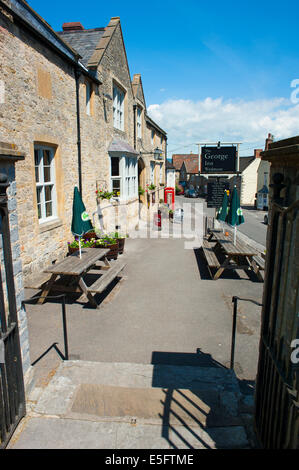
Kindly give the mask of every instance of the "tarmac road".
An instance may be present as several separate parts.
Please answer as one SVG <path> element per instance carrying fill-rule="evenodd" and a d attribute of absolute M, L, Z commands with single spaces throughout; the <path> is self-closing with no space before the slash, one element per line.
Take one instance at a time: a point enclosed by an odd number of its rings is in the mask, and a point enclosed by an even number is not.
<path fill-rule="evenodd" d="M 259 244 L 265 247 L 266 245 L 266 241 L 267 225 L 264 224 L 264 216 L 268 212 L 252 209 L 246 208 L 242 208 L 245 222 L 238 227 L 238 231 L 242 233 Z M 215 212 L 214 208 L 207 208 L 205 200 L 202 198 L 189 198 L 182 196 L 176 196 L 176 201 L 177 205 L 181 206 L 186 203 L 193 203 L 196 209 L 196 203 L 203 204 L 204 212 L 210 216 L 214 216 Z"/>

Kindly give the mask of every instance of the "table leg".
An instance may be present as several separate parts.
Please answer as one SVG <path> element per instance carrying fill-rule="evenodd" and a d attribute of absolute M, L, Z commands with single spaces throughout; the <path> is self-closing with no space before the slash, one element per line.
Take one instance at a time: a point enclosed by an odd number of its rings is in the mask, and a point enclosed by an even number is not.
<path fill-rule="evenodd" d="M 93 295 L 88 290 L 88 288 L 85 283 L 82 277 L 80 277 L 78 282 L 80 287 L 82 291 L 86 296 L 89 301 L 94 307 L 98 307 L 98 305 L 94 299 Z"/>
<path fill-rule="evenodd" d="M 106 266 L 110 268 L 111 267 L 111 263 L 110 265 L 108 258 L 107 260 L 106 255 L 103 259 L 103 263 L 104 262 Z"/>
<path fill-rule="evenodd" d="M 46 284 L 45 287 L 42 292 L 41 296 L 42 297 L 38 299 L 37 304 L 43 304 L 51 289 L 58 275 L 56 274 L 52 274 L 51 278 L 49 280 Z"/>
<path fill-rule="evenodd" d="M 216 272 L 213 279 L 216 280 L 220 277 L 223 272 L 229 264 L 230 260 L 230 258 L 229 256 Z"/>

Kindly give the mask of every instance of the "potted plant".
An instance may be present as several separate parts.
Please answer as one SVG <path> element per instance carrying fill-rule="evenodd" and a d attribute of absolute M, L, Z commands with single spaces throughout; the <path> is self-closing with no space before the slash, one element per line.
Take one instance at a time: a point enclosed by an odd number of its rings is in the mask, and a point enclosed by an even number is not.
<path fill-rule="evenodd" d="M 116 260 L 118 256 L 118 252 L 119 248 L 118 241 L 116 238 L 110 237 L 107 235 L 102 238 L 96 241 L 96 247 L 103 248 L 109 248 L 110 250 L 106 256 L 108 260 L 112 259 Z"/>
<path fill-rule="evenodd" d="M 113 234 L 113 238 L 117 239 L 118 243 L 118 252 L 119 254 L 123 254 L 124 250 L 124 248 L 126 236 L 123 235 L 118 232 L 116 232 Z"/>
<path fill-rule="evenodd" d="M 114 195 L 114 192 L 111 192 L 103 190 L 97 190 L 95 191 L 97 199 L 101 200 L 106 199 L 110 200 Z"/>
<path fill-rule="evenodd" d="M 156 188 L 156 187 L 152 182 L 149 186 L 148 184 L 148 190 L 155 190 Z"/>
<path fill-rule="evenodd" d="M 85 240 L 97 239 L 98 237 L 96 233 L 95 228 L 91 231 L 86 233 L 81 237 Z"/>
<path fill-rule="evenodd" d="M 80 238 L 76 237 L 73 242 L 68 242 L 68 253 L 71 254 L 79 250 L 79 239 Z M 95 247 L 95 239 L 85 240 L 82 238 L 80 239 L 81 249 L 87 248 L 91 248 Z"/>
<path fill-rule="evenodd" d="M 173 210 L 169 210 L 169 219 L 173 219 Z"/>

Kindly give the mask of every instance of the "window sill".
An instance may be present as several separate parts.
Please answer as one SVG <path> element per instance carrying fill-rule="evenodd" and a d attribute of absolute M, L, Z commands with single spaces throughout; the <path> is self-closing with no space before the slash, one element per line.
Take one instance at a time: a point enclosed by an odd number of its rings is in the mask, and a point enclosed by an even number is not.
<path fill-rule="evenodd" d="M 47 231 L 52 230 L 59 227 L 63 225 L 63 222 L 58 218 L 57 218 L 50 221 L 47 221 L 40 223 L 39 228 L 39 232 L 42 233 Z"/>

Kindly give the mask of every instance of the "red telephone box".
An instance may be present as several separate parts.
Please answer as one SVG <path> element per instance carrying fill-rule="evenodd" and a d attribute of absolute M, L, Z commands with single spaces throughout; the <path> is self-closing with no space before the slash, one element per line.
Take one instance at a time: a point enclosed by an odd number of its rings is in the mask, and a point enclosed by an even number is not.
<path fill-rule="evenodd" d="M 166 187 L 164 191 L 164 203 L 168 204 L 172 206 L 172 210 L 174 208 L 175 200 L 175 189 L 171 187 Z"/>

